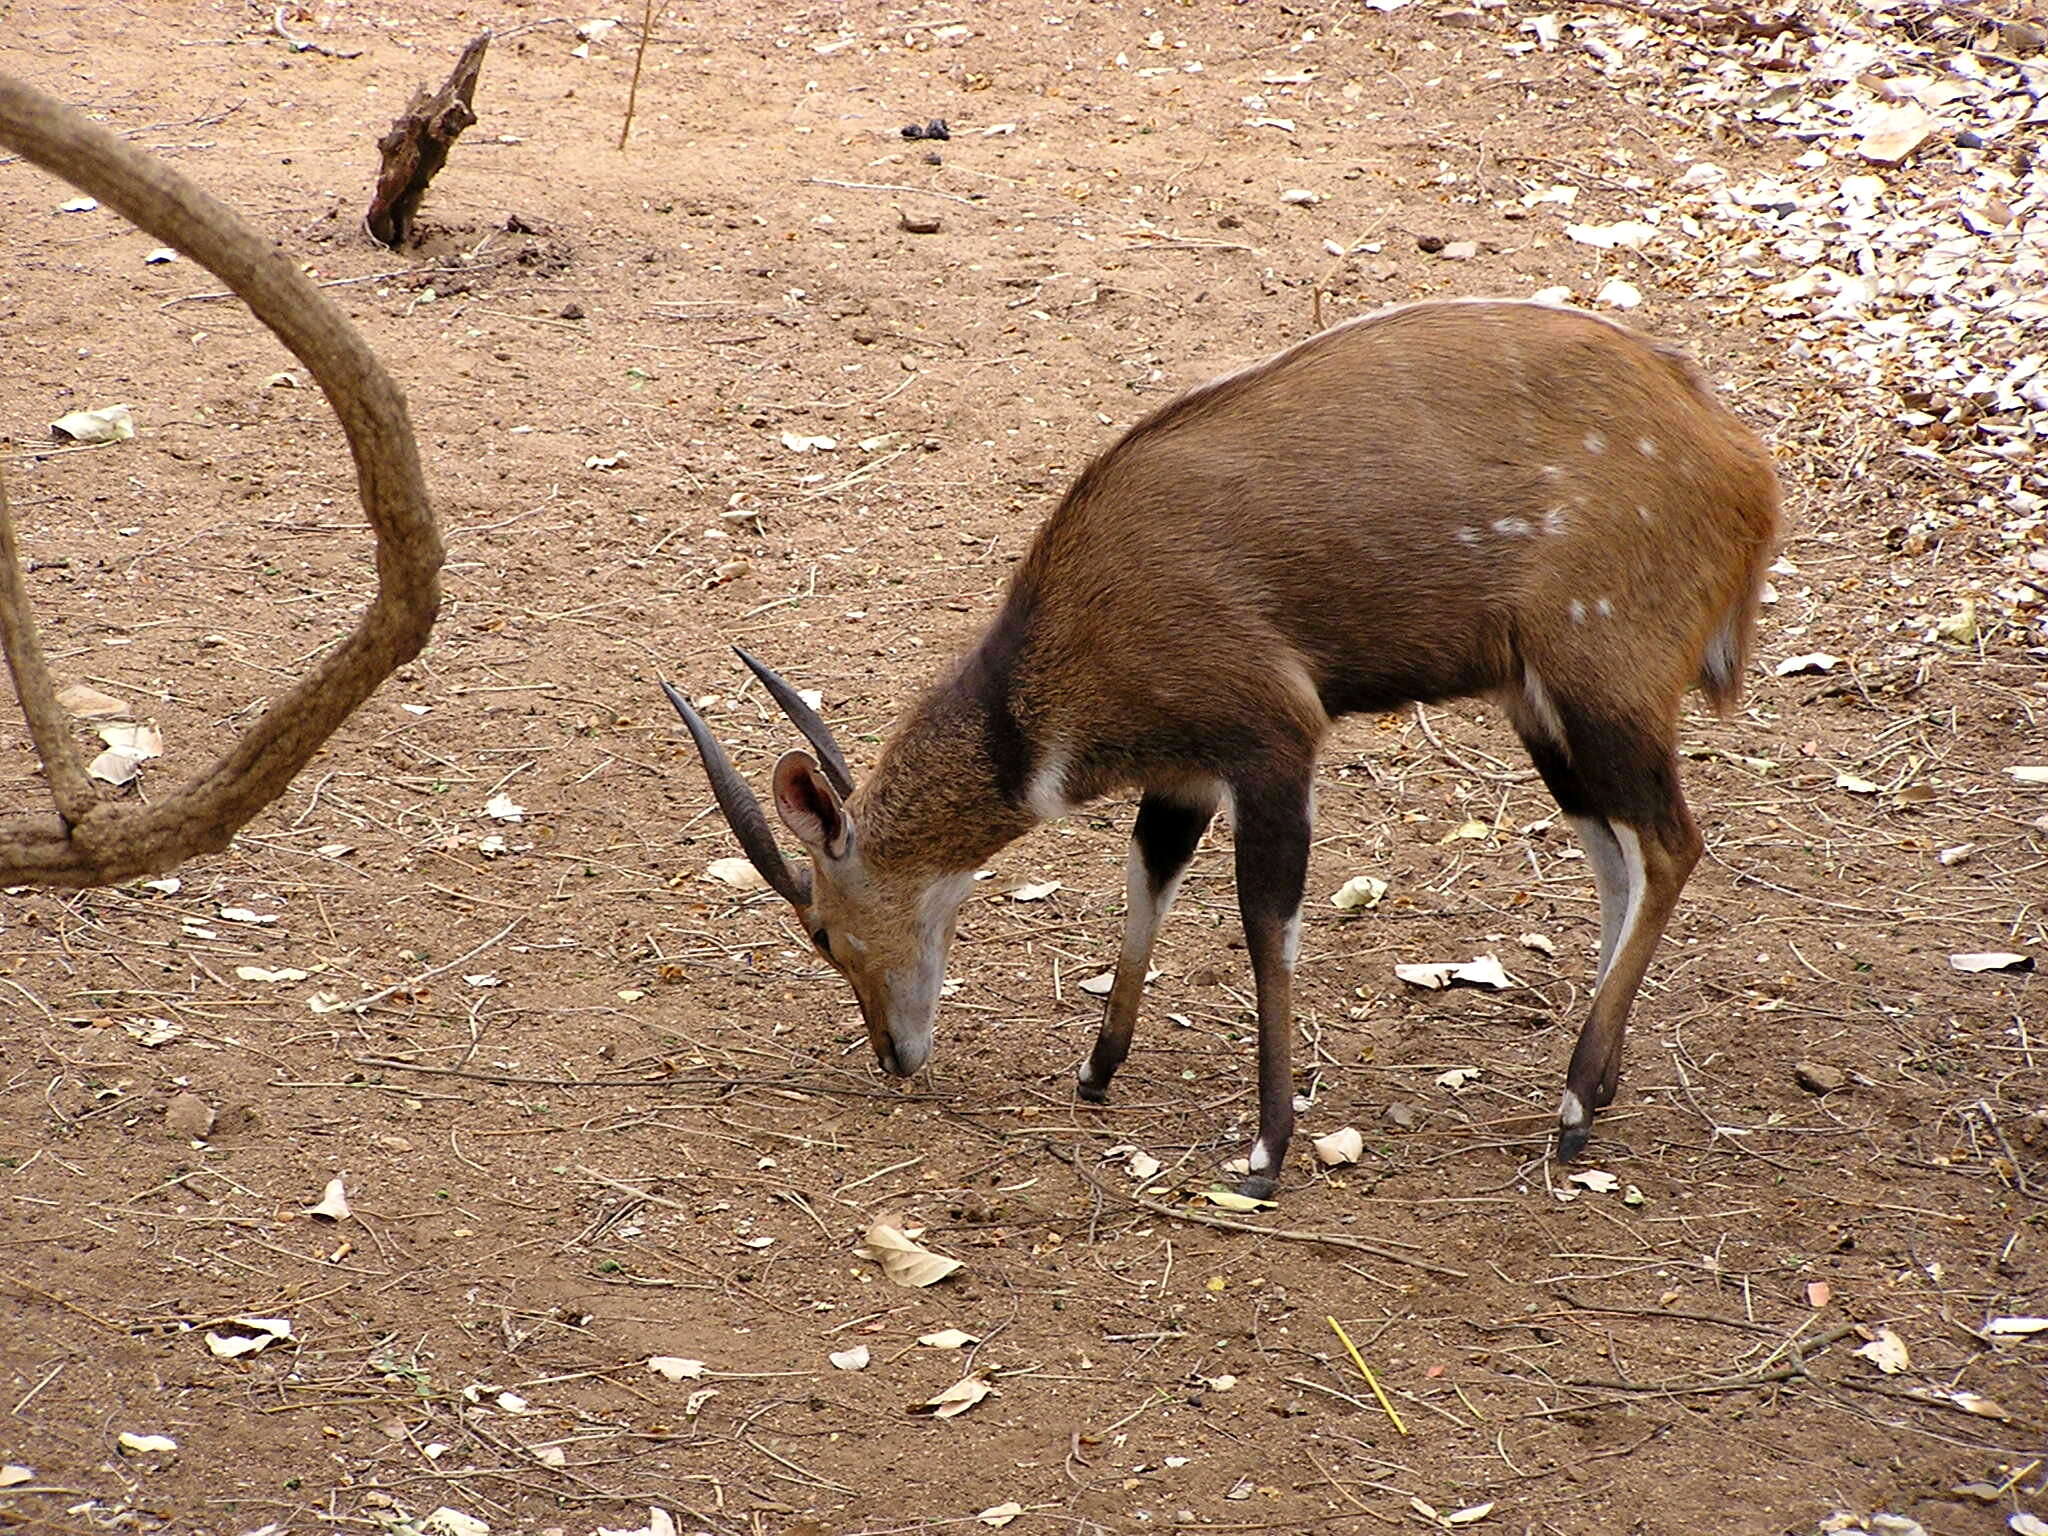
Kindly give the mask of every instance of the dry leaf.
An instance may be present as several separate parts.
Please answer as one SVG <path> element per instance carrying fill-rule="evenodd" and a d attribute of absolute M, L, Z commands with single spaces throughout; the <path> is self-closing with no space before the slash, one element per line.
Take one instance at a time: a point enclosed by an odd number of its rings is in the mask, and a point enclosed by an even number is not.
<path fill-rule="evenodd" d="M 678 1357 L 654 1356 L 647 1360 L 648 1369 L 672 1382 L 678 1382 L 700 1378 L 706 1373 L 706 1363 L 701 1360 Z"/>
<path fill-rule="evenodd" d="M 501 791 L 489 799 L 484 808 L 484 814 L 497 821 L 509 823 L 518 823 L 524 820 L 524 808 L 513 800 L 508 794 Z"/>
<path fill-rule="evenodd" d="M 1439 846 L 1460 840 L 1484 840 L 1492 836 L 1493 828 L 1488 822 L 1469 818 L 1439 840 Z"/>
<path fill-rule="evenodd" d="M 1347 881 L 1329 898 L 1332 906 L 1347 911 L 1376 906 L 1385 895 L 1389 887 L 1387 881 L 1368 875 L 1361 875 Z"/>
<path fill-rule="evenodd" d="M 339 1221 L 349 1217 L 350 1210 L 345 1194 L 344 1179 L 340 1174 L 326 1182 L 321 1199 L 307 1210 L 308 1215 L 331 1221 Z"/>
<path fill-rule="evenodd" d="M 1949 1403 L 1969 1414 L 2001 1421 L 2009 1420 L 2011 1414 L 1996 1401 L 1973 1392 L 1961 1389 L 1916 1388 L 1911 1391 L 1912 1396 L 1928 1401 Z"/>
<path fill-rule="evenodd" d="M 230 1320 L 236 1332 L 209 1331 L 205 1336 L 207 1347 L 216 1357 L 230 1359 L 259 1353 L 273 1343 L 293 1337 L 290 1320 L 279 1318 L 239 1317 Z"/>
<path fill-rule="evenodd" d="M 2048 767 L 2020 765 L 2009 768 L 2008 773 L 2018 782 L 2036 785 L 2048 785 Z"/>
<path fill-rule="evenodd" d="M 917 1343 L 925 1347 L 952 1349 L 963 1348 L 979 1342 L 979 1337 L 956 1328 L 947 1328 L 919 1336 Z"/>
<path fill-rule="evenodd" d="M 1907 102 L 1899 105 L 1877 105 L 1868 109 L 1857 124 L 1859 139 L 1858 151 L 1862 158 L 1875 164 L 1896 165 L 1910 157 L 1936 131 L 1937 123 L 1918 104 Z"/>
<path fill-rule="evenodd" d="M 1313 1139 L 1312 1148 L 1317 1161 L 1325 1166 L 1341 1166 L 1358 1162 L 1362 1156 L 1363 1140 L 1361 1132 L 1354 1127 L 1348 1126 Z"/>
<path fill-rule="evenodd" d="M 1021 1504 L 1011 1501 L 984 1509 L 976 1517 L 982 1524 L 997 1528 L 1005 1527 L 1026 1511 Z"/>
<path fill-rule="evenodd" d="M 871 1353 L 867 1345 L 857 1345 L 847 1350 L 828 1354 L 828 1360 L 833 1368 L 845 1371 L 858 1371 L 867 1368 L 871 1360 Z"/>
<path fill-rule="evenodd" d="M 629 1529 L 599 1527 L 594 1536 L 678 1536 L 678 1529 L 672 1516 L 665 1510 L 657 1506 L 649 1506 L 649 1520 L 645 1526 Z"/>
<path fill-rule="evenodd" d="M 986 1398 L 994 1390 L 986 1379 L 977 1375 L 965 1378 L 921 1404 L 911 1406 L 912 1413 L 926 1413 L 938 1418 L 950 1418 L 965 1412 Z"/>
<path fill-rule="evenodd" d="M 1465 963 L 1441 962 L 1421 964 L 1396 964 L 1393 969 L 1397 978 L 1411 985 L 1434 990 L 1459 984 L 1480 986 L 1498 990 L 1510 989 L 1515 984 L 1501 966 L 1497 956 L 1485 954 Z"/>
<path fill-rule="evenodd" d="M 1565 233 L 1572 241 L 1598 249 L 1641 251 L 1664 233 L 1656 226 L 1641 221 L 1625 220 L 1608 225 L 1566 224 Z"/>
<path fill-rule="evenodd" d="M 1595 294 L 1594 301 L 1598 305 L 1630 311 L 1640 305 L 1642 296 L 1638 287 L 1619 277 L 1609 277 Z"/>
<path fill-rule="evenodd" d="M 2028 1316 L 2008 1316 L 1989 1319 L 1982 1332 L 1994 1338 L 2021 1338 L 2048 1331 L 2048 1317 Z"/>
<path fill-rule="evenodd" d="M 542 1464 L 554 1469 L 560 1469 L 566 1466 L 566 1454 L 559 1446 L 549 1445 L 529 1447 L 530 1453 Z"/>
<path fill-rule="evenodd" d="M 876 1222 L 868 1228 L 857 1251 L 860 1256 L 879 1262 L 886 1278 L 898 1285 L 913 1288 L 927 1287 L 944 1279 L 962 1267 L 962 1261 L 935 1253 L 916 1243 L 900 1229 L 886 1222 Z"/>
<path fill-rule="evenodd" d="M 1888 1375 L 1902 1373 L 1910 1368 L 1910 1358 L 1904 1341 L 1889 1327 L 1881 1327 L 1877 1337 L 1853 1351 L 1854 1355 L 1867 1359 L 1881 1372 Z"/>
<path fill-rule="evenodd" d="M 781 434 L 781 443 L 792 452 L 805 453 L 816 451 L 831 451 L 837 448 L 837 440 L 830 436 L 809 436 L 790 431 L 786 431 Z"/>
<path fill-rule="evenodd" d="M 1568 1174 L 1567 1182 L 1596 1193 L 1615 1193 L 1619 1187 L 1619 1179 L 1612 1173 L 1600 1170 L 1587 1169 Z"/>
<path fill-rule="evenodd" d="M 1482 1076 L 1483 1068 L 1475 1066 L 1453 1068 L 1436 1075 L 1434 1080 L 1437 1085 L 1452 1090 L 1456 1090 Z"/>
<path fill-rule="evenodd" d="M 34 1481 L 34 1473 L 31 1468 L 17 1464 L 0 1465 L 0 1489 L 17 1487 Z"/>
<path fill-rule="evenodd" d="M 98 726 L 98 733 L 107 747 L 87 767 L 89 776 L 111 785 L 120 786 L 134 781 L 140 763 L 159 757 L 164 749 L 161 733 L 152 725 L 126 723 L 109 723 Z"/>
<path fill-rule="evenodd" d="M 1951 953 L 1950 964 L 1955 971 L 1967 973 L 1977 973 L 1993 971 L 2032 971 L 2036 962 L 2031 955 L 2009 952 Z"/>
<path fill-rule="evenodd" d="M 1809 653 L 1791 657 L 1777 664 L 1774 669 L 1775 675 L 1782 677 L 1808 673 L 1831 673 L 1840 663 L 1840 658 L 1827 653 Z"/>
<path fill-rule="evenodd" d="M 123 1454 L 136 1455 L 168 1453 L 177 1450 L 177 1442 L 170 1436 L 121 1432 L 117 1438 L 117 1445 Z"/>
<path fill-rule="evenodd" d="M 1043 900 L 1061 888 L 1060 882 L 1056 880 L 1029 883 L 1016 887 L 1005 893 L 1010 900 L 1017 902 L 1033 902 Z"/>
<path fill-rule="evenodd" d="M 1160 1172 L 1162 1166 L 1159 1160 L 1143 1150 L 1134 1149 L 1130 1154 L 1125 1165 L 1126 1171 L 1133 1179 L 1141 1181 L 1152 1178 Z"/>
<path fill-rule="evenodd" d="M 1205 1201 L 1222 1209 L 1242 1213 L 1247 1213 L 1276 1208 L 1276 1200 L 1248 1196 L 1238 1192 L 1220 1187 L 1212 1187 L 1196 1193 L 1193 1198 Z"/>
<path fill-rule="evenodd" d="M 269 968 L 252 965 L 235 967 L 235 975 L 242 980 L 263 983 L 297 982 L 309 979 L 309 972 L 295 968 Z"/>
<path fill-rule="evenodd" d="M 710 878 L 741 891 L 768 890 L 768 883 L 750 861 L 743 857 L 728 857 L 714 860 L 706 866 L 704 873 Z"/>
<path fill-rule="evenodd" d="M 1115 973 L 1111 971 L 1083 980 L 1077 984 L 1079 990 L 1094 996 L 1105 996 L 1112 990 Z M 1148 985 L 1162 974 L 1159 970 L 1152 969 L 1147 971 L 1145 980 Z"/>
<path fill-rule="evenodd" d="M 487 1522 L 447 1506 L 441 1506 L 432 1511 L 421 1521 L 420 1530 L 428 1536 L 490 1536 L 490 1528 Z"/>
<path fill-rule="evenodd" d="M 106 407 L 69 413 L 51 424 L 52 434 L 83 444 L 106 444 L 130 439 L 135 436 L 135 428 L 130 409 L 126 404 L 114 404 Z"/>

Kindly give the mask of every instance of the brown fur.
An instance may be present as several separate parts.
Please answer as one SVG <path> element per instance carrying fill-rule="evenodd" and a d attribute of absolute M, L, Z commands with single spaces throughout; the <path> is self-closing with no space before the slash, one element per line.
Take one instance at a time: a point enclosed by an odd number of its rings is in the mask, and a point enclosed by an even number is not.
<path fill-rule="evenodd" d="M 1778 496 L 1768 451 L 1718 402 L 1685 356 L 1581 311 L 1515 303 L 1419 304 L 1363 318 L 1177 399 L 1141 422 L 1080 475 L 1013 576 L 998 625 L 904 721 L 852 807 L 875 825 L 870 851 L 932 870 L 969 868 L 1030 826 L 985 743 L 990 713 L 1008 711 L 1034 757 L 1056 742 L 1075 753 L 1069 801 L 1188 773 L 1221 775 L 1249 753 L 1313 754 L 1332 715 L 1519 688 L 1529 665 L 1552 693 L 1600 714 L 1669 724 L 1724 627 L 1736 641 L 1730 681 L 1741 677 L 1761 574 L 1776 541 Z M 993 643 L 1011 651 L 998 669 L 983 664 Z M 1725 710 L 1736 689 L 1715 686 L 1709 698 Z"/>

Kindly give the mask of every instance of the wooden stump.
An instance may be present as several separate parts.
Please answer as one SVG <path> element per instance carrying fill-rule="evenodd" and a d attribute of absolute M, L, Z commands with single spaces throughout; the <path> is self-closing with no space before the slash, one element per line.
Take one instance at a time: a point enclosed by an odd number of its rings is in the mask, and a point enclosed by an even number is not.
<path fill-rule="evenodd" d="M 376 190 L 366 216 L 366 226 L 373 239 L 394 250 L 404 242 L 430 182 L 443 166 L 457 137 L 477 120 L 471 101 L 490 34 L 482 33 L 466 46 L 447 80 L 433 93 L 422 86 L 407 109 L 378 142 L 382 162 Z"/>

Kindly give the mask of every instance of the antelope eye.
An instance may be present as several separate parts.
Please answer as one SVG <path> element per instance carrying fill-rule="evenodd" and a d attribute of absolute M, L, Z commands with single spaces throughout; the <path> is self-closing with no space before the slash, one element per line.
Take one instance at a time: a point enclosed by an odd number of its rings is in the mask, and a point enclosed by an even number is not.
<path fill-rule="evenodd" d="M 821 928 L 814 931 L 811 936 L 815 946 L 828 959 L 832 958 L 832 953 L 829 934 L 826 929 Z"/>

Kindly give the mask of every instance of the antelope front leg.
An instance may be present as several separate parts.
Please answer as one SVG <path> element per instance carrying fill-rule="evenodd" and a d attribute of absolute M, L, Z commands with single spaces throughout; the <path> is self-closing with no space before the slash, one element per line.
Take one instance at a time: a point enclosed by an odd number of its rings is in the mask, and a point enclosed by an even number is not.
<path fill-rule="evenodd" d="M 1294 1126 L 1294 1088 L 1290 1064 L 1292 979 L 1299 942 L 1302 901 L 1311 833 L 1310 780 L 1303 777 L 1238 788 L 1235 802 L 1236 874 L 1240 906 L 1257 995 L 1259 1125 L 1240 1192 L 1252 1198 L 1270 1199 L 1275 1194 Z"/>
<path fill-rule="evenodd" d="M 1221 789 L 1212 787 L 1175 792 L 1147 791 L 1140 801 L 1127 860 L 1127 911 L 1122 945 L 1102 1024 L 1090 1055 L 1079 1075 L 1076 1094 L 1086 1102 L 1106 1103 L 1110 1080 L 1128 1055 L 1156 934 L 1194 852 L 1218 805 Z"/>

